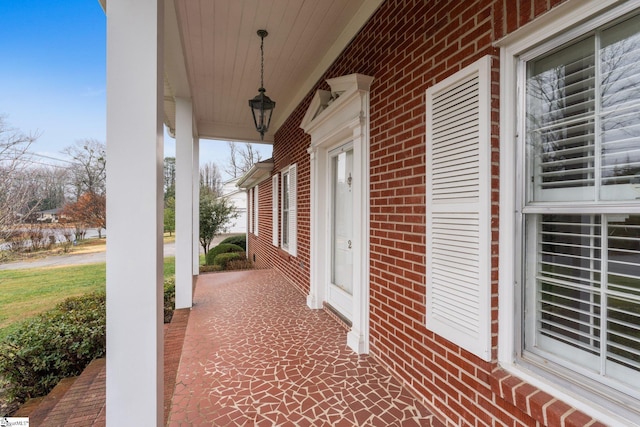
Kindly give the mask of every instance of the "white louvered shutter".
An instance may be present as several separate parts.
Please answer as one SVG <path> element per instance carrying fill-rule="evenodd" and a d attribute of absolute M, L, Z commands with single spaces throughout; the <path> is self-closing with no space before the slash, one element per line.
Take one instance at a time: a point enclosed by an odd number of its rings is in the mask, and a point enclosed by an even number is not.
<path fill-rule="evenodd" d="M 259 234 L 259 187 L 257 184 L 254 189 L 254 201 L 253 199 L 254 205 L 254 233 L 257 237 Z"/>
<path fill-rule="evenodd" d="M 288 232 L 289 240 L 289 253 L 293 256 L 297 256 L 297 165 L 290 166 L 289 173 L 289 234 Z"/>
<path fill-rule="evenodd" d="M 249 188 L 247 191 L 248 204 L 247 208 L 248 214 L 248 232 L 251 233 L 253 232 L 253 196 L 252 198 L 253 192 L 253 188 Z"/>
<path fill-rule="evenodd" d="M 278 212 L 278 193 L 279 189 L 278 184 L 278 176 L 277 174 L 272 177 L 272 244 L 277 247 L 278 245 L 278 221 L 279 217 Z"/>
<path fill-rule="evenodd" d="M 490 297 L 491 247 L 491 230 L 490 99 L 490 57 L 485 57 L 427 90 L 426 152 L 427 274 L 426 326 L 434 332 L 487 361 L 491 359 L 491 301 Z"/>

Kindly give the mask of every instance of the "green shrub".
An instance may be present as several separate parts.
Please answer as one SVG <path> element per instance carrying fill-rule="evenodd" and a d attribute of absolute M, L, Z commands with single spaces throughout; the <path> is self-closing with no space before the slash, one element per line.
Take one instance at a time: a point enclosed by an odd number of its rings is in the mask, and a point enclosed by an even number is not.
<path fill-rule="evenodd" d="M 214 265 L 219 266 L 223 270 L 227 270 L 229 266 L 230 262 L 240 260 L 246 259 L 246 254 L 243 252 L 230 252 L 226 253 L 222 253 L 218 255 L 214 258 Z"/>
<path fill-rule="evenodd" d="M 246 234 L 243 234 L 239 235 L 229 236 L 219 243 L 222 244 L 234 244 L 239 246 L 242 247 L 245 252 L 246 252 L 247 248 L 246 247 Z"/>
<path fill-rule="evenodd" d="M 106 304 L 104 291 L 65 299 L 53 309 L 15 325 L 10 332 L 0 343 L 0 376 L 6 384 L 6 394 L 9 399 L 21 402 L 29 398 L 46 395 L 62 378 L 79 375 L 92 360 L 104 356 L 106 349 L 105 335 L 106 315 Z M 173 314 L 175 300 L 175 278 L 168 278 L 164 284 L 164 315 L 165 323 L 169 323 Z"/>
<path fill-rule="evenodd" d="M 200 265 L 199 268 L 199 272 L 201 273 L 214 272 L 221 271 L 221 269 L 219 266 L 215 265 Z"/>
<path fill-rule="evenodd" d="M 105 356 L 105 293 L 101 292 L 67 299 L 53 309 L 23 322 L 0 343 L 0 376 L 7 381 L 7 397 L 21 401 L 27 398 L 46 395 L 62 378 L 79 375 L 92 359 Z"/>
<path fill-rule="evenodd" d="M 218 264 L 210 265 L 201 265 L 199 269 L 199 273 L 216 272 L 222 271 L 224 270 L 228 271 L 235 270 L 245 270 L 254 268 L 253 263 L 249 260 L 243 256 L 239 258 L 234 257 L 234 259 L 229 261 L 222 261 L 225 263 L 224 267 Z M 217 256 L 219 257 L 223 255 L 229 255 L 227 254 L 221 254 Z M 234 255 L 240 253 L 229 253 Z"/>
<path fill-rule="evenodd" d="M 237 252 L 244 252 L 244 249 L 238 245 L 226 243 L 222 243 L 208 251 L 205 260 L 205 264 L 210 265 L 215 264 L 214 260 L 219 254 Z"/>
<path fill-rule="evenodd" d="M 175 305 L 175 277 L 171 277 L 164 280 L 164 323 L 170 323 L 172 318 Z"/>
<path fill-rule="evenodd" d="M 253 264 L 249 259 L 243 258 L 241 259 L 233 260 L 228 262 L 226 266 L 226 270 L 243 270 L 254 269 Z"/>

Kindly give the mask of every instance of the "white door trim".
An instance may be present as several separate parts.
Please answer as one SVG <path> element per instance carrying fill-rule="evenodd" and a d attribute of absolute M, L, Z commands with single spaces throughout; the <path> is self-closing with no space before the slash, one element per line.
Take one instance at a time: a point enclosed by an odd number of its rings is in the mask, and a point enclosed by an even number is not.
<path fill-rule="evenodd" d="M 350 141 L 353 142 L 354 205 L 353 209 L 354 221 L 353 239 L 354 243 L 354 276 L 352 326 L 347 336 L 347 345 L 359 354 L 369 353 L 369 190 L 369 89 L 373 78 L 359 74 L 352 74 L 345 76 L 327 80 L 332 91 L 319 90 L 314 97 L 301 125 L 305 132 L 311 135 L 312 141 L 309 149 L 311 172 L 311 283 L 307 303 L 311 309 L 321 309 L 326 299 L 326 285 L 330 279 L 328 265 L 330 266 L 330 241 L 327 236 L 327 230 L 330 225 L 330 213 L 327 208 L 326 198 L 331 193 L 327 178 L 330 174 L 329 163 L 329 151 Z"/>

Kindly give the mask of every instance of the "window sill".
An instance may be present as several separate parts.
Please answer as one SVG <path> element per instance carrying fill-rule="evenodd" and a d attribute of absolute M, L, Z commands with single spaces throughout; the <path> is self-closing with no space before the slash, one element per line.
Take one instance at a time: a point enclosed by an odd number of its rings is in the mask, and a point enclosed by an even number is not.
<path fill-rule="evenodd" d="M 513 405 L 542 425 L 553 425 L 569 427 L 577 427 L 587 425 L 594 427 L 604 427 L 608 425 L 588 414 L 581 411 L 579 407 L 571 407 L 567 402 L 577 406 L 578 400 L 573 396 L 566 395 L 555 397 L 542 389 L 551 390 L 552 386 L 548 383 L 538 378 L 532 373 L 514 366 L 512 370 L 500 367 L 493 370 L 489 382 L 492 392 L 509 403 Z M 609 423 L 621 423 L 621 418 L 613 418 L 605 413 L 594 414 Z M 590 406 L 591 413 L 598 412 L 597 408 Z M 519 377 L 526 378 L 531 381 L 525 381 Z"/>
<path fill-rule="evenodd" d="M 291 255 L 285 250 L 281 248 L 279 248 L 278 251 L 278 256 L 286 261 L 290 261 L 291 259 Z"/>

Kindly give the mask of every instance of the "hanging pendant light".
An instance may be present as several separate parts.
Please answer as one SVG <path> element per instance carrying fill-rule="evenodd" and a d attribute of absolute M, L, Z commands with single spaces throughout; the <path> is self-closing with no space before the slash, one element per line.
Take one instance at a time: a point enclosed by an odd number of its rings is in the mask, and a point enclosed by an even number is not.
<path fill-rule="evenodd" d="M 261 136 L 261 140 L 264 139 L 264 135 L 268 130 L 270 124 L 272 112 L 275 107 L 275 102 L 265 95 L 266 90 L 265 90 L 263 81 L 264 67 L 264 53 L 263 46 L 264 38 L 268 35 L 267 31 L 262 29 L 257 31 L 258 36 L 261 38 L 261 82 L 258 95 L 248 101 L 251 108 L 255 126 Z"/>

